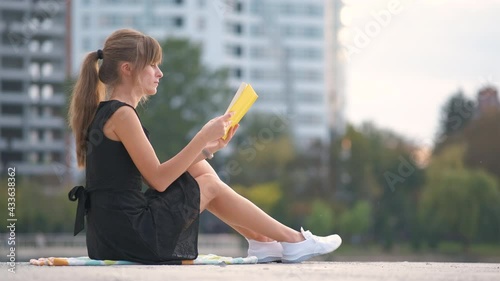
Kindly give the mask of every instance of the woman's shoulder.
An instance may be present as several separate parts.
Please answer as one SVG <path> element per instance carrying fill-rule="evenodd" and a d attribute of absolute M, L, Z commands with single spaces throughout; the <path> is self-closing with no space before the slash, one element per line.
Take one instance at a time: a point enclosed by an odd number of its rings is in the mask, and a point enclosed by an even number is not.
<path fill-rule="evenodd" d="M 134 107 L 126 103 L 122 102 L 118 100 L 109 100 L 107 101 L 103 101 L 99 104 L 97 113 L 99 114 L 100 113 L 104 119 L 108 119 L 112 116 L 119 111 L 121 115 L 124 112 L 128 112 L 133 114 L 134 115 L 138 116 L 137 112 Z"/>

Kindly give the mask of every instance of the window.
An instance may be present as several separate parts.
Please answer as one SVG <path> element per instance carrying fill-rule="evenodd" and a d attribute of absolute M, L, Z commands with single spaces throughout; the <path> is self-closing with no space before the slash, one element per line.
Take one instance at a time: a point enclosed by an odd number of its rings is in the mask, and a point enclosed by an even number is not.
<path fill-rule="evenodd" d="M 44 77 L 48 77 L 52 75 L 53 71 L 53 67 L 52 63 L 45 63 L 42 65 L 41 72 L 41 76 Z"/>
<path fill-rule="evenodd" d="M 45 40 L 41 45 L 41 51 L 45 53 L 49 53 L 52 52 L 53 48 L 53 44 L 54 45 L 52 40 Z"/>
<path fill-rule="evenodd" d="M 305 10 L 308 15 L 315 16 L 319 16 L 323 15 L 323 11 L 321 6 L 315 5 L 307 5 Z"/>
<path fill-rule="evenodd" d="M 2 57 L 2 65 L 4 68 L 17 69 L 23 69 L 24 65 L 24 61 L 23 57 Z"/>
<path fill-rule="evenodd" d="M 243 33 L 243 29 L 242 25 L 238 23 L 239 24 L 235 24 L 234 27 L 234 33 L 238 34 L 242 34 Z"/>
<path fill-rule="evenodd" d="M 47 142 L 52 142 L 54 140 L 53 131 L 51 130 L 46 130 L 44 136 L 44 140 Z"/>
<path fill-rule="evenodd" d="M 226 29 L 228 33 L 237 34 L 242 34 L 243 32 L 243 28 L 242 24 L 238 23 L 227 23 L 226 28 Z"/>
<path fill-rule="evenodd" d="M 40 42 L 36 40 L 31 40 L 29 46 L 29 50 L 32 52 L 37 52 L 39 50 L 40 46 Z"/>
<path fill-rule="evenodd" d="M 29 95 L 31 99 L 31 100 L 35 101 L 39 99 L 40 95 L 40 89 L 38 85 L 32 84 L 29 89 Z"/>
<path fill-rule="evenodd" d="M 179 27 L 179 28 L 183 26 L 184 25 L 184 21 L 182 17 L 174 17 L 173 22 L 175 27 Z"/>
<path fill-rule="evenodd" d="M 39 153 L 35 152 L 30 152 L 28 158 L 29 158 L 29 162 L 33 164 L 34 164 L 38 163 L 39 159 Z"/>
<path fill-rule="evenodd" d="M 43 108 L 43 116 L 45 117 L 49 117 L 54 116 L 53 111 L 53 109 L 51 107 L 47 106 Z"/>
<path fill-rule="evenodd" d="M 303 124 L 315 124 L 322 123 L 323 119 L 322 115 L 315 114 L 309 113 L 310 114 L 306 113 L 304 114 L 300 114 L 298 117 L 299 122 Z"/>
<path fill-rule="evenodd" d="M 297 93 L 298 99 L 300 102 L 309 103 L 320 103 L 324 101 L 324 97 L 321 92 L 299 92 L 301 93 Z"/>
<path fill-rule="evenodd" d="M 227 46 L 226 47 L 226 52 L 230 55 L 237 57 L 242 57 L 243 55 L 243 48 L 239 45 L 229 45 Z"/>
<path fill-rule="evenodd" d="M 22 81 L 2 81 L 1 86 L 1 90 L 7 92 L 18 92 L 23 91 L 23 85 Z"/>
<path fill-rule="evenodd" d="M 308 60 L 315 59 L 322 59 L 323 55 L 321 49 L 317 48 L 289 48 L 288 51 L 290 55 L 290 57 L 297 59 L 304 59 Z"/>
<path fill-rule="evenodd" d="M 322 74 L 320 71 L 312 70 L 297 70 L 293 72 L 293 78 L 299 80 L 318 81 L 322 79 Z"/>
<path fill-rule="evenodd" d="M 238 1 L 235 6 L 234 9 L 236 12 L 241 13 L 243 12 L 243 3 L 239 1 Z"/>
<path fill-rule="evenodd" d="M 44 155 L 44 160 L 43 158 L 44 163 L 49 164 L 47 163 L 51 163 L 53 159 L 52 158 L 52 153 L 48 152 L 45 152 Z"/>
<path fill-rule="evenodd" d="M 250 27 L 250 32 L 252 36 L 262 36 L 266 34 L 266 30 L 264 26 L 262 25 L 253 25 L 251 26 Z"/>
<path fill-rule="evenodd" d="M 5 139 L 21 139 L 23 136 L 23 130 L 19 128 L 4 128 L 0 129 L 0 135 Z"/>
<path fill-rule="evenodd" d="M 304 37 L 311 38 L 320 38 L 322 35 L 322 29 L 321 29 L 317 27 L 305 27 L 303 31 L 303 33 Z"/>
<path fill-rule="evenodd" d="M 30 66 L 30 74 L 32 79 L 39 79 L 40 75 L 40 65 L 37 63 L 31 63 Z"/>
<path fill-rule="evenodd" d="M 279 79 L 281 78 L 280 71 L 271 69 L 253 69 L 250 74 L 251 74 L 251 79 L 260 80 L 272 80 Z"/>
<path fill-rule="evenodd" d="M 33 144 L 37 143 L 39 140 L 39 134 L 37 130 L 32 130 L 30 133 L 30 143 Z"/>
<path fill-rule="evenodd" d="M 242 69 L 237 67 L 238 68 L 233 68 L 232 70 L 232 74 L 231 76 L 235 78 L 242 78 L 243 74 L 243 73 Z"/>
<path fill-rule="evenodd" d="M 279 55 L 279 49 L 273 49 L 269 47 L 265 46 L 255 46 L 250 49 L 250 55 L 252 58 L 261 59 L 267 59 L 271 58 L 276 57 Z"/>
<path fill-rule="evenodd" d="M 8 104 L 10 105 L 3 105 L 1 109 L 2 113 L 4 113 L 7 115 L 22 115 L 23 113 L 23 107 L 20 105 L 14 105 Z"/>
<path fill-rule="evenodd" d="M 52 85 L 48 84 L 47 84 L 42 87 L 42 98 L 45 99 L 50 99 L 53 95 L 53 89 Z"/>
<path fill-rule="evenodd" d="M 53 26 L 53 22 L 51 18 L 44 18 L 42 22 L 41 23 L 41 28 L 46 30 L 51 28 Z"/>

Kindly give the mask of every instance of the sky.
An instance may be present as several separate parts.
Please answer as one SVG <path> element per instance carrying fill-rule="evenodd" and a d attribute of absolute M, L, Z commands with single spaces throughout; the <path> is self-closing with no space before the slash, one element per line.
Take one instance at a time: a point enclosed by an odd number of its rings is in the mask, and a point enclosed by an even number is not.
<path fill-rule="evenodd" d="M 438 129 L 441 109 L 443 105 L 451 95 L 461 90 L 470 98 L 475 98 L 479 89 L 486 84 L 492 84 L 500 89 L 500 26 L 498 19 L 500 12 L 500 0 L 343 0 L 348 8 L 342 12 L 341 18 L 346 26 L 343 31 L 344 55 L 351 53 L 346 63 L 346 119 L 356 125 L 366 121 L 374 122 L 378 127 L 392 130 L 419 145 L 428 146 L 432 144 Z"/>

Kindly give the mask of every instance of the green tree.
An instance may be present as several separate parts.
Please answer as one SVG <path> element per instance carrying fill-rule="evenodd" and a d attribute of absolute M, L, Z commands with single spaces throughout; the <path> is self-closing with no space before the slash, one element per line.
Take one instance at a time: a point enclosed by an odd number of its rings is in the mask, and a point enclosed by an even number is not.
<path fill-rule="evenodd" d="M 289 174 L 287 170 L 288 165 L 296 156 L 294 147 L 291 139 L 288 134 L 288 128 L 282 119 L 277 116 L 268 114 L 262 114 L 256 115 L 249 111 L 249 116 L 246 116 L 240 123 L 240 127 L 231 144 L 230 153 L 228 160 L 221 169 L 226 178 L 229 183 L 247 186 L 274 181 L 282 182 Z"/>
<path fill-rule="evenodd" d="M 416 224 L 416 216 L 415 212 L 417 195 L 423 182 L 423 170 L 414 160 L 413 156 L 417 147 L 394 133 L 377 127 L 368 123 L 356 128 L 350 124 L 343 139 L 335 143 L 333 151 L 334 171 L 337 185 L 337 195 L 340 205 L 344 205 L 344 209 L 351 210 L 360 199 L 369 202 L 372 207 L 370 215 L 373 226 L 369 235 L 375 239 L 383 242 L 386 249 L 390 249 L 397 239 L 404 239 L 413 238 L 413 229 Z"/>
<path fill-rule="evenodd" d="M 56 192 L 41 188 L 38 183 L 32 182 L 22 178 L 16 178 L 15 204 L 15 218 L 17 218 L 16 231 L 20 233 L 47 232 L 72 232 L 76 209 L 76 203 L 69 201 L 67 195 L 67 189 L 61 189 Z M 0 204 L 3 210 L 7 210 L 7 200 L 2 200 L 6 197 L 2 197 Z M 5 183 L 0 188 L 0 192 L 7 195 L 7 184 Z M 8 212 L 1 211 L 0 217 L 5 221 Z M 0 229 L 0 232 L 4 232 L 8 229 Z"/>
<path fill-rule="evenodd" d="M 331 205 L 325 200 L 317 198 L 312 202 L 311 207 L 311 211 L 305 221 L 304 226 L 309 229 L 313 229 L 316 234 L 320 235 L 330 235 L 332 232 L 335 226 L 334 212 Z"/>
<path fill-rule="evenodd" d="M 364 234 L 367 234 L 371 226 L 371 214 L 372 210 L 371 206 L 369 202 L 365 200 L 360 200 L 350 209 L 347 210 L 342 213 L 339 220 L 339 232 L 346 236 L 346 238 L 353 237 L 358 237 Z"/>
<path fill-rule="evenodd" d="M 442 107 L 440 123 L 435 148 L 435 153 L 439 153 L 445 146 L 460 142 L 463 138 L 463 131 L 466 127 L 473 116 L 476 107 L 474 101 L 466 97 L 462 91 L 458 91 L 456 94 L 452 95 Z"/>
<path fill-rule="evenodd" d="M 500 217 L 499 209 L 500 203 L 500 192 L 497 181 L 492 177 L 483 171 L 467 169 L 463 162 L 465 150 L 464 145 L 453 145 L 445 149 L 439 156 L 435 157 L 427 170 L 427 182 L 423 190 L 419 210 L 419 216 L 421 223 L 425 228 L 425 234 L 429 242 L 435 243 L 442 239 L 453 239 L 461 242 L 466 250 L 479 234 L 490 231 L 496 232 L 497 238 L 500 234 L 498 225 Z M 488 218 L 493 225 L 482 225 L 483 218 Z"/>
<path fill-rule="evenodd" d="M 228 71 L 224 69 L 212 70 L 202 64 L 201 57 L 202 50 L 201 46 L 184 39 L 169 38 L 162 43 L 163 53 L 163 62 L 161 66 L 164 74 L 156 95 L 147 102 L 140 111 L 141 118 L 145 127 L 149 130 L 151 141 L 160 160 L 166 160 L 179 152 L 202 126 L 212 118 L 223 113 L 229 104 L 231 91 L 227 86 Z"/>
<path fill-rule="evenodd" d="M 483 169 L 493 175 L 500 181 L 500 158 L 497 156 L 500 155 L 500 125 L 500 110 L 496 110 L 480 116 L 476 119 L 470 122 L 464 132 L 464 141 L 466 144 L 465 162 L 468 167 L 479 169 Z"/>
<path fill-rule="evenodd" d="M 282 196 L 282 192 L 279 183 L 275 182 L 267 182 L 253 185 L 249 187 L 244 187 L 240 185 L 234 185 L 233 188 L 239 193 L 243 196 L 247 198 L 265 211 L 269 213 L 276 205 Z"/>

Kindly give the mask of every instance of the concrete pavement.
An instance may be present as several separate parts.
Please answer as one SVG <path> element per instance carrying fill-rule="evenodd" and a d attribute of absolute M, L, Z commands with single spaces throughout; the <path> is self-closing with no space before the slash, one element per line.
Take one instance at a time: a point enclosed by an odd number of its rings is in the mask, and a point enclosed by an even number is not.
<path fill-rule="evenodd" d="M 216 266 L 212 265 L 190 266 L 121 266 L 43 267 L 33 266 L 26 263 L 20 263 L 16 265 L 15 274 L 8 272 L 9 265 L 3 262 L 0 267 L 0 279 L 25 281 L 30 280 L 52 281 L 59 280 L 85 281 L 96 280 L 128 280 L 133 281 L 150 280 L 237 280 L 248 281 L 285 280 L 289 281 L 298 280 L 308 281 L 321 280 L 340 280 L 347 281 L 380 280 L 430 281 L 437 280 L 447 281 L 452 280 L 459 281 L 463 280 L 490 281 L 500 280 L 500 263 L 447 263 L 425 262 L 305 262 L 301 264 L 278 264 L 238 265 Z"/>

